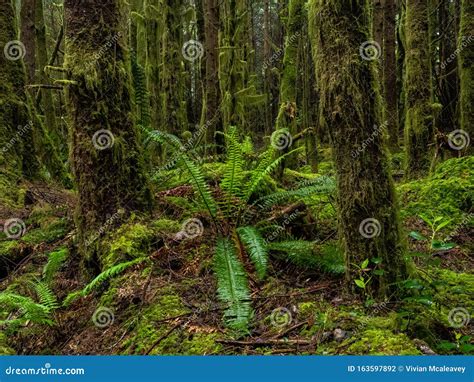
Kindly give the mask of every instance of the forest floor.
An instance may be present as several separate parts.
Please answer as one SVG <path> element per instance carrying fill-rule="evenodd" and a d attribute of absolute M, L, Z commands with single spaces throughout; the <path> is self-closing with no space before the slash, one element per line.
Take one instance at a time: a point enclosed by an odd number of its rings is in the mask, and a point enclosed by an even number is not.
<path fill-rule="evenodd" d="M 12 216 L 22 219 L 27 227 L 25 235 L 15 241 L 0 236 L 1 294 L 7 293 L 39 299 L 31 285 L 39 280 L 50 288 L 58 302 L 54 308 L 52 322 L 40 324 L 27 320 L 15 325 L 7 325 L 22 313 L 14 310 L 0 313 L 0 353 L 9 354 L 431 354 L 467 354 L 473 352 L 470 312 L 474 311 L 473 237 L 472 212 L 474 168 L 474 157 L 445 161 L 430 178 L 409 182 L 397 182 L 404 231 L 409 248 L 407 255 L 416 267 L 415 276 L 406 282 L 406 295 L 395 301 L 375 303 L 370 296 L 355 297 L 345 291 L 343 274 L 293 263 L 286 258 L 273 254 L 269 274 L 263 283 L 250 277 L 253 311 L 252 325 L 248 334 L 236 336 L 224 325 L 222 304 L 217 299 L 215 278 L 212 267 L 215 235 L 207 218 L 192 205 L 192 188 L 178 181 L 169 189 L 156 192 L 156 208 L 153 217 L 132 216 L 109 238 L 111 251 L 122 254 L 126 260 L 136 259 L 139 254 L 148 255 L 146 261 L 132 263 L 97 285 L 87 294 L 80 293 L 90 280 L 82 274 L 74 242 L 75 234 L 73 216 L 75 194 L 50 185 L 39 183 L 25 185 L 25 208 L 17 210 L 0 209 L 0 222 Z M 298 200 L 305 213 L 293 221 L 285 234 L 302 239 L 318 238 L 314 251 L 328 245 L 336 245 L 336 220 L 330 196 Z M 201 236 L 189 240 L 179 235 L 183 219 L 199 217 L 205 226 Z M 452 220 L 430 240 L 422 239 L 433 235 L 428 223 L 419 216 Z M 285 176 L 286 187 L 308 174 L 289 171 Z M 328 162 L 321 165 L 320 172 L 332 175 L 332 164 Z M 268 219 L 273 217 L 291 206 L 287 204 L 274 209 Z M 456 245 L 451 248 L 442 245 L 446 236 Z M 219 170 L 211 169 L 208 175 L 211 180 Z"/>

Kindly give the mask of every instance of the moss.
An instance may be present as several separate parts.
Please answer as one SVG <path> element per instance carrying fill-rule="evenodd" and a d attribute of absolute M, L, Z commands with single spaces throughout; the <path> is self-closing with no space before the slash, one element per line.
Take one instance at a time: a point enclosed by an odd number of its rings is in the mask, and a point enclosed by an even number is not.
<path fill-rule="evenodd" d="M 19 241 L 11 240 L 7 241 L 0 242 L 0 256 L 4 256 L 15 255 L 20 247 L 20 245 Z"/>
<path fill-rule="evenodd" d="M 447 323 L 447 314 L 451 309 L 458 307 L 462 307 L 474 313 L 474 301 L 471 296 L 474 296 L 474 275 L 466 273 L 457 273 L 448 269 L 433 269 L 428 272 L 435 284 L 436 292 L 433 297 L 435 302 L 442 306 L 442 312 L 446 313 L 446 314 L 442 314 L 443 322 Z"/>
<path fill-rule="evenodd" d="M 121 261 L 128 260 L 147 255 L 154 236 L 154 232 L 152 229 L 141 223 L 130 223 L 122 226 L 112 234 L 111 238 L 105 245 L 107 254 L 102 260 L 102 268 L 105 269 Z"/>
<path fill-rule="evenodd" d="M 347 354 L 353 354 L 362 355 L 366 354 L 371 355 L 417 355 L 422 354 L 404 333 L 395 334 L 388 330 L 380 329 L 370 329 L 361 333 L 357 341 L 349 346 L 347 350 Z M 351 339 L 346 342 L 352 341 Z"/>
<path fill-rule="evenodd" d="M 403 184 L 397 188 L 401 197 L 402 206 L 401 215 L 404 218 L 421 214 L 431 214 L 453 220 L 451 224 L 444 228 L 449 231 L 454 225 L 461 223 L 472 207 L 474 200 L 474 157 L 467 157 L 463 158 L 456 158 L 448 160 L 441 164 L 431 176 L 426 179 L 418 180 Z"/>
<path fill-rule="evenodd" d="M 21 239 L 22 241 L 32 245 L 43 243 L 50 243 L 62 238 L 65 237 L 69 229 L 68 222 L 66 218 L 57 218 L 50 221 L 43 223 L 43 227 L 27 231 L 25 235 Z"/>
<path fill-rule="evenodd" d="M 16 353 L 12 348 L 8 346 L 7 337 L 6 333 L 0 332 L 0 356 L 5 355 L 15 355 Z"/>
<path fill-rule="evenodd" d="M 199 333 L 191 335 L 182 342 L 182 353 L 186 355 L 201 355 L 222 354 L 222 347 L 219 343 L 215 343 L 219 336 L 216 334 Z"/>
<path fill-rule="evenodd" d="M 172 220 L 166 219 L 160 219 L 153 222 L 152 222 L 151 226 L 157 233 L 162 234 L 173 234 L 179 232 L 181 228 L 181 226 L 180 222 Z"/>

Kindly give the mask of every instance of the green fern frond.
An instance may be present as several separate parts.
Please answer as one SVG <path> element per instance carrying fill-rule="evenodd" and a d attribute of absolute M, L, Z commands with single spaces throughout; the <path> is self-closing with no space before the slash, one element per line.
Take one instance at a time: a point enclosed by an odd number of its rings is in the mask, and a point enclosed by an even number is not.
<path fill-rule="evenodd" d="M 56 273 L 62 266 L 67 258 L 68 254 L 68 248 L 62 248 L 50 253 L 48 256 L 48 261 L 43 270 L 43 278 L 46 283 L 50 283 Z"/>
<path fill-rule="evenodd" d="M 121 263 L 114 266 L 101 273 L 88 284 L 82 291 L 82 295 L 85 296 L 89 294 L 92 290 L 106 281 L 117 276 L 122 273 L 128 268 L 142 262 L 147 259 L 145 258 L 140 258 L 130 261 Z"/>
<path fill-rule="evenodd" d="M 314 242 L 299 240 L 293 240 L 291 241 L 278 242 L 269 244 L 269 248 L 273 253 L 277 252 L 276 257 L 278 258 L 287 260 L 299 267 L 307 269 L 318 269 L 327 273 L 339 274 L 344 273 L 345 269 L 343 255 L 335 247 L 325 246 L 321 248 L 318 254 Z M 283 252 L 284 256 L 280 256 Z"/>
<path fill-rule="evenodd" d="M 289 201 L 289 200 L 306 198 L 316 194 L 330 194 L 334 192 L 336 188 L 335 180 L 333 178 L 325 176 L 320 177 L 302 182 L 293 189 L 291 190 L 278 192 L 261 198 L 254 203 L 254 204 L 259 206 L 261 209 L 266 210 L 277 204 Z"/>
<path fill-rule="evenodd" d="M 0 305 L 5 312 L 16 313 L 19 317 L 9 320 L 2 321 L 1 323 L 6 325 L 18 323 L 23 323 L 30 321 L 34 323 L 43 325 L 44 324 L 52 326 L 54 322 L 51 317 L 51 311 L 45 306 L 36 302 L 29 297 L 23 296 L 16 294 L 3 292 L 5 293 L 0 293 Z"/>
<path fill-rule="evenodd" d="M 35 283 L 31 283 L 37 295 L 41 305 L 45 306 L 49 311 L 53 311 L 59 308 L 59 305 L 56 297 L 52 291 L 45 283 L 41 282 L 37 282 Z"/>
<path fill-rule="evenodd" d="M 131 58 L 131 70 L 135 95 L 135 102 L 137 109 L 139 118 L 138 119 L 138 124 L 146 128 L 150 126 L 151 116 L 149 102 L 149 96 L 146 83 L 146 76 L 145 71 L 141 65 L 137 61 L 136 53 L 132 51 Z"/>
<path fill-rule="evenodd" d="M 230 203 L 230 195 L 241 197 L 242 184 L 244 177 L 243 166 L 244 168 L 244 158 L 241 145 L 237 139 L 237 129 L 234 127 L 230 127 L 228 134 L 225 134 L 226 139 L 227 155 L 226 165 L 224 175 L 221 182 L 221 188 L 229 195 L 228 199 Z"/>
<path fill-rule="evenodd" d="M 251 300 L 246 273 L 243 266 L 236 255 L 235 247 L 232 241 L 224 238 L 220 238 L 217 243 L 216 252 L 214 260 L 214 267 L 218 283 L 218 293 L 219 299 L 227 305 L 224 315 L 225 321 L 229 327 L 238 332 L 247 332 L 249 323 L 252 313 Z"/>
<path fill-rule="evenodd" d="M 293 154 L 298 151 L 302 151 L 303 147 L 302 148 L 298 148 L 282 155 L 275 159 L 274 160 L 274 155 L 275 150 L 272 148 L 270 148 L 263 154 L 258 166 L 253 172 L 252 170 L 252 176 L 248 184 L 245 194 L 244 200 L 248 202 L 253 194 L 257 191 L 261 183 L 265 177 L 270 175 L 274 171 L 278 168 L 278 167 L 286 157 Z"/>
<path fill-rule="evenodd" d="M 257 272 L 257 275 L 260 280 L 263 280 L 266 276 L 268 264 L 268 253 L 267 246 L 264 240 L 257 229 L 253 227 L 250 226 L 246 227 L 242 227 L 237 230 L 237 232 L 254 265 Z"/>

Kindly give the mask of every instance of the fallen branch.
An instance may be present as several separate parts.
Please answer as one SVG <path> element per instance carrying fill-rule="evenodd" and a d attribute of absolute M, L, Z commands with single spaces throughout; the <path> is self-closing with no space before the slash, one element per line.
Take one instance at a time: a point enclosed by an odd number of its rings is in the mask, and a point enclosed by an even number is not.
<path fill-rule="evenodd" d="M 227 345 L 240 346 L 249 346 L 253 347 L 270 346 L 280 345 L 299 346 L 306 346 L 315 345 L 314 341 L 304 340 L 294 340 L 272 339 L 267 340 L 245 341 L 221 340 L 216 340 L 216 342 Z"/>

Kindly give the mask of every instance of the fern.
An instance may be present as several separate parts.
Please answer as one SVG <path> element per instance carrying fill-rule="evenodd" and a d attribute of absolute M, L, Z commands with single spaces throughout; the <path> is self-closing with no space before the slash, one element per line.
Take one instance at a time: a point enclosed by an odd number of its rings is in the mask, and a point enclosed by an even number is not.
<path fill-rule="evenodd" d="M 88 284 L 82 291 L 82 295 L 84 296 L 88 295 L 91 291 L 101 284 L 108 280 L 117 276 L 122 273 L 128 268 L 139 263 L 143 262 L 146 258 L 140 258 L 130 261 L 121 263 L 114 266 L 101 273 Z"/>
<path fill-rule="evenodd" d="M 38 297 L 40 304 L 44 306 L 51 312 L 59 308 L 59 305 L 56 297 L 52 291 L 45 283 L 41 282 L 32 283 L 32 287 L 33 287 Z"/>
<path fill-rule="evenodd" d="M 345 269 L 343 255 L 338 251 L 336 247 L 328 246 L 321 247 L 321 253 L 316 253 L 315 248 L 315 243 L 301 240 L 291 240 L 293 241 L 288 241 L 273 243 L 269 244 L 269 249 L 274 252 L 284 253 L 284 256 L 276 256 L 279 258 L 287 260 L 299 267 L 307 269 L 319 269 L 327 273 L 339 274 L 344 273 Z"/>
<path fill-rule="evenodd" d="M 63 248 L 56 251 L 52 252 L 48 255 L 48 261 L 43 270 L 43 278 L 46 283 L 52 282 L 51 281 L 56 272 L 60 269 L 64 262 L 67 258 L 68 254 L 68 248 Z"/>
<path fill-rule="evenodd" d="M 138 124 L 144 127 L 149 127 L 151 119 L 151 116 L 149 104 L 149 97 L 147 89 L 145 72 L 142 66 L 138 64 L 137 60 L 136 53 L 132 51 L 131 58 L 131 69 L 133 81 L 133 85 L 135 93 L 135 101 L 138 111 L 139 119 Z"/>
<path fill-rule="evenodd" d="M 224 314 L 224 318 L 228 326 L 237 332 L 243 333 L 248 331 L 249 322 L 252 314 L 251 299 L 246 274 L 244 269 L 236 254 L 235 247 L 230 239 L 219 238 L 217 243 L 216 252 L 214 260 L 214 267 L 218 283 L 218 295 L 220 300 L 227 304 L 227 308 Z"/>
<path fill-rule="evenodd" d="M 227 158 L 224 176 L 221 182 L 221 188 L 228 193 L 228 195 L 240 196 L 244 176 L 243 172 L 244 160 L 241 144 L 237 140 L 237 131 L 235 127 L 230 127 L 229 134 L 225 134 L 227 146 Z"/>
<path fill-rule="evenodd" d="M 17 312 L 18 317 L 14 319 L 1 321 L 0 324 L 8 325 L 21 324 L 30 321 L 34 323 L 43 325 L 44 324 L 52 326 L 55 323 L 51 317 L 51 310 L 46 306 L 36 302 L 32 298 L 12 293 L 5 292 L 0 294 L 0 305 L 2 306 L 2 310 L 13 313 Z"/>
<path fill-rule="evenodd" d="M 300 199 L 309 197 L 315 194 L 330 194 L 334 192 L 337 187 L 333 178 L 325 176 L 320 177 L 302 182 L 292 190 L 278 192 L 261 198 L 254 203 L 264 210 L 271 208 L 274 205 L 294 199 Z"/>
<path fill-rule="evenodd" d="M 267 272 L 268 262 L 268 253 L 267 246 L 264 240 L 256 228 L 248 226 L 250 227 L 242 227 L 237 230 L 238 234 L 248 253 L 254 265 L 257 272 L 257 275 L 261 281 L 265 278 Z"/>

